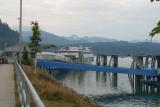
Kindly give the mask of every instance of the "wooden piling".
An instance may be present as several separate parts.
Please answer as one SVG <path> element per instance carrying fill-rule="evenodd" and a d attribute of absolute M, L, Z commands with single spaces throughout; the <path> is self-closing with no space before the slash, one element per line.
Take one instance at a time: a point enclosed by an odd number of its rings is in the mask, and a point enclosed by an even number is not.
<path fill-rule="evenodd" d="M 160 69 L 160 55 L 158 55 L 157 57 L 156 55 L 157 63 L 157 71 L 158 69 L 157 73 Z M 157 80 L 160 81 L 160 76 L 159 77 L 158 75 Z"/>
<path fill-rule="evenodd" d="M 118 83 L 117 85 L 118 78 L 118 74 L 117 73 L 113 73 L 112 77 L 113 83 L 113 87 L 117 87 Z M 119 56 L 115 55 L 113 57 L 113 67 L 118 67 L 118 57 Z"/>
<path fill-rule="evenodd" d="M 158 56 L 156 57 L 157 61 L 157 68 L 160 69 L 160 56 Z"/>
<path fill-rule="evenodd" d="M 107 66 L 107 56 L 105 54 L 103 57 L 103 66 Z"/>
<path fill-rule="evenodd" d="M 100 55 L 97 55 L 96 60 L 96 65 L 100 65 Z"/>
<path fill-rule="evenodd" d="M 135 76 L 135 85 L 136 93 L 141 93 L 142 91 L 142 85 L 141 80 L 143 77 L 144 76 L 136 75 Z M 137 64 L 136 65 L 136 69 L 140 69 L 143 68 L 143 56 L 137 56 L 138 62 L 136 62 Z"/>
<path fill-rule="evenodd" d="M 113 57 L 113 67 L 118 67 L 118 57 L 119 56 L 115 55 Z"/>
<path fill-rule="evenodd" d="M 146 56 L 145 63 L 144 67 L 147 68 L 149 67 L 149 58 L 150 57 Z"/>
<path fill-rule="evenodd" d="M 151 68 L 155 68 L 156 66 L 155 67 L 156 63 L 156 58 L 154 57 L 152 57 Z"/>
<path fill-rule="evenodd" d="M 107 66 L 107 55 L 103 55 L 103 57 L 102 55 L 103 59 L 102 62 L 103 60 L 102 64 L 103 66 Z M 107 80 L 106 77 L 107 77 L 107 73 L 105 72 L 104 71 L 103 75 L 105 82 Z"/>

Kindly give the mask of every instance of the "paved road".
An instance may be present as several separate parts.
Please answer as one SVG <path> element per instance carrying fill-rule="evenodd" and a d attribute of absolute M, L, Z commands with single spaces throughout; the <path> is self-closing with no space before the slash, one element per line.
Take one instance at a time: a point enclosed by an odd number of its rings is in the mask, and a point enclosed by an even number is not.
<path fill-rule="evenodd" d="M 14 83 L 15 85 L 14 80 L 14 68 L 12 64 L 0 64 L 0 107 L 15 107 L 15 88 Z"/>

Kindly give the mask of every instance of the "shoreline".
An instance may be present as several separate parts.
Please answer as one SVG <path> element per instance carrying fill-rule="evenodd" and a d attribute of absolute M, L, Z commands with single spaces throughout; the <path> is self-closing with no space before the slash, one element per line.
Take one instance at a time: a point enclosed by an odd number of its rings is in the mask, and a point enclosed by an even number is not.
<path fill-rule="evenodd" d="M 100 105 L 96 104 L 97 103 L 91 100 L 86 96 L 81 95 L 74 90 L 68 87 L 63 83 L 51 77 L 46 75 L 43 70 L 37 69 L 36 74 L 33 67 L 24 65 L 23 68 L 24 71 L 27 75 L 31 81 L 36 90 L 38 94 L 41 98 L 44 103 L 47 107 L 81 107 L 101 107 Z"/>

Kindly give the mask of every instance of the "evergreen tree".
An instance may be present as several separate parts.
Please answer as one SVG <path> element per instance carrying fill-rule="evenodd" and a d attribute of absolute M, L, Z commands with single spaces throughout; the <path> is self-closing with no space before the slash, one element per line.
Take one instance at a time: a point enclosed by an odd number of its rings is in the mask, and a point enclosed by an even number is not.
<path fill-rule="evenodd" d="M 32 36 L 30 38 L 29 49 L 30 47 L 31 51 L 34 51 L 36 53 L 41 51 L 41 44 L 40 46 L 41 36 L 40 38 L 41 33 L 39 25 L 37 21 L 33 21 L 32 23 L 31 21 L 32 29 Z"/>

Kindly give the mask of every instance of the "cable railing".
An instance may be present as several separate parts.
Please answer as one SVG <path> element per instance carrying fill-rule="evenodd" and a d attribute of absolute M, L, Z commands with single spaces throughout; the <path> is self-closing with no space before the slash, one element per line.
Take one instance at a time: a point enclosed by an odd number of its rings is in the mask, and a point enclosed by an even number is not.
<path fill-rule="evenodd" d="M 25 73 L 24 72 L 20 65 L 19 65 L 17 61 L 15 61 L 15 65 L 16 77 L 18 88 L 19 96 L 21 104 L 22 107 L 30 107 L 31 102 L 33 99 L 33 103 L 37 106 L 35 107 L 45 107 L 45 106 L 35 90 L 32 84 Z"/>

